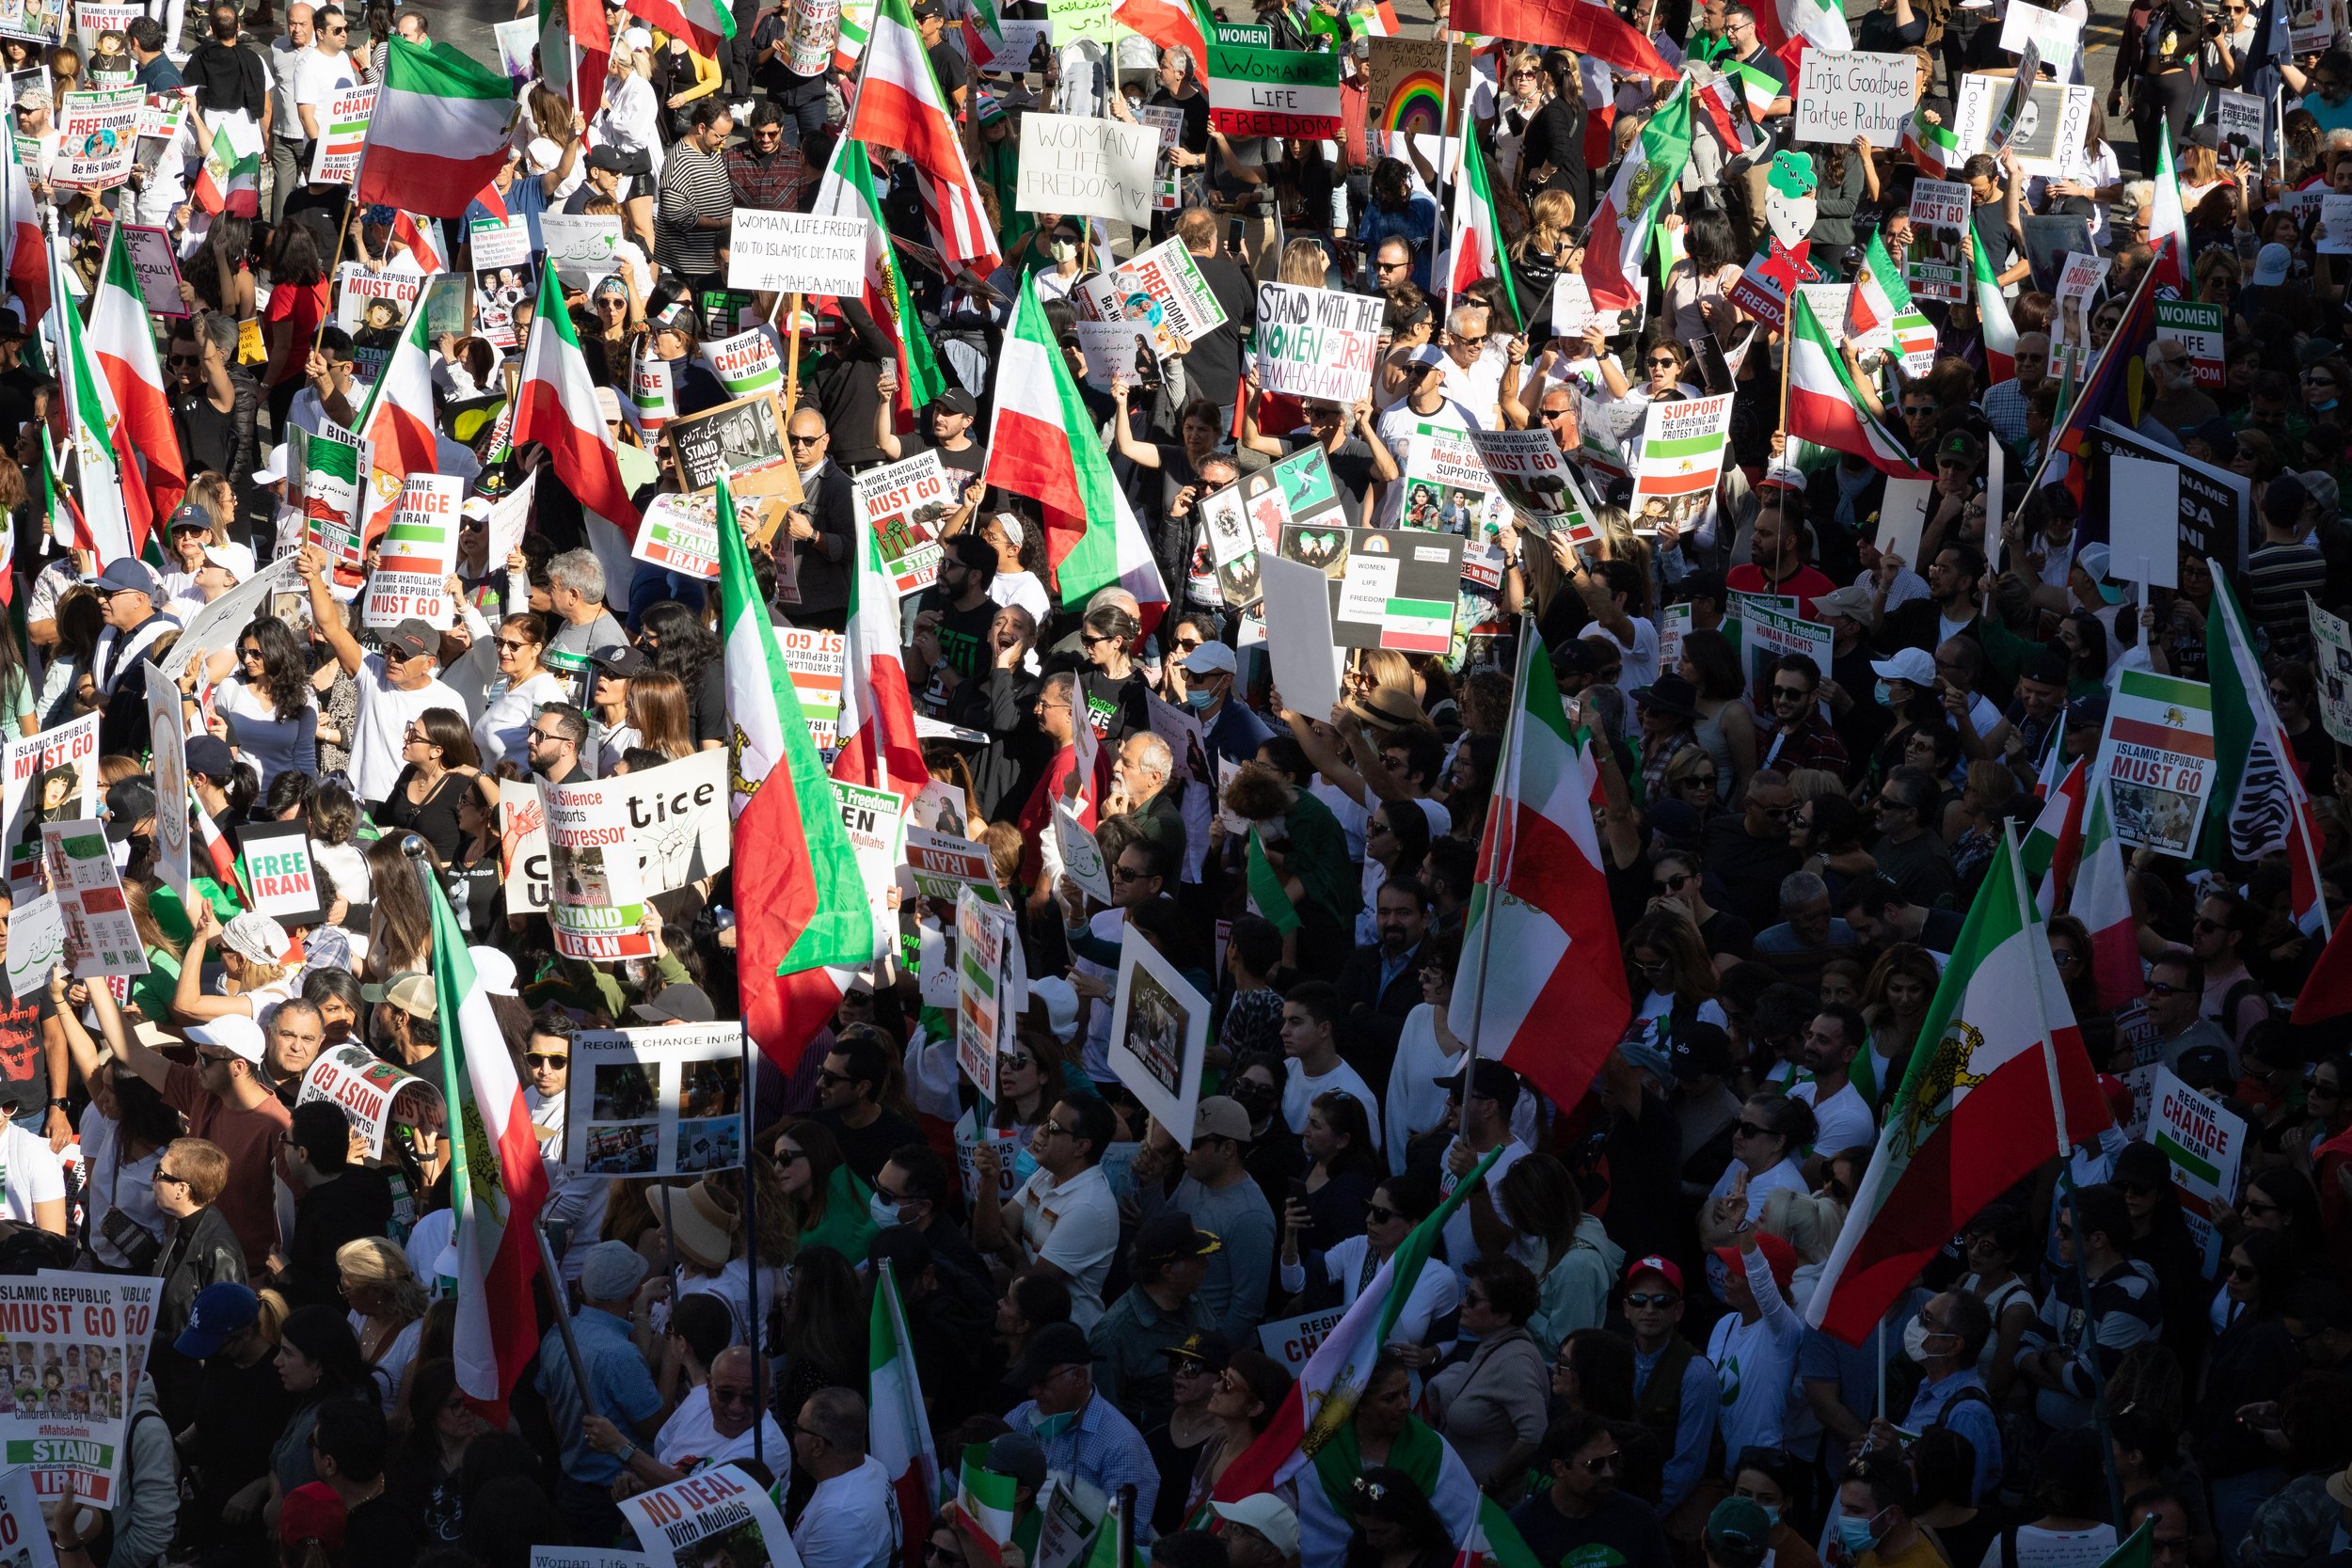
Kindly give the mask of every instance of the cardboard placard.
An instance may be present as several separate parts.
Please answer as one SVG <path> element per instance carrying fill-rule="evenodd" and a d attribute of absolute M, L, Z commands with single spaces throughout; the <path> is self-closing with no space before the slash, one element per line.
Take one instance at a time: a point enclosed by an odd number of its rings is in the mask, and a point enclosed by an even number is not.
<path fill-rule="evenodd" d="M 2090 777 L 2106 780 L 2116 837 L 2121 843 L 2185 858 L 2193 855 L 2217 772 L 2211 689 L 2207 684 L 2127 669 L 2118 678 Z"/>
<path fill-rule="evenodd" d="M 385 532 L 374 542 L 378 563 L 369 578 L 363 606 L 363 626 L 387 629 L 408 618 L 421 619 L 437 630 L 450 626 L 455 610 L 446 586 L 455 560 L 459 516 L 466 482 L 453 475 L 417 472 L 405 481 Z"/>
<path fill-rule="evenodd" d="M 380 87 L 373 84 L 334 90 L 319 118 L 319 135 L 314 140 L 309 181 L 316 184 L 347 185 L 355 181 Z"/>
<path fill-rule="evenodd" d="M 935 579 L 944 550 L 936 533 L 939 523 L 956 509 L 960 498 L 936 450 L 927 450 L 914 456 L 856 475 L 857 498 L 866 525 L 877 534 L 884 566 L 900 596 L 928 588 Z"/>
<path fill-rule="evenodd" d="M 824 217 L 737 206 L 732 219 L 727 279 L 730 289 L 823 295 L 859 295 L 865 287 L 869 221 L 861 217 Z"/>
<path fill-rule="evenodd" d="M 183 694 L 173 678 L 160 666 L 151 663 L 141 665 L 151 735 L 151 767 L 156 803 L 154 836 L 157 876 L 184 901 L 189 896 L 192 874 L 190 816 L 185 749 L 187 724 L 183 716 Z"/>
<path fill-rule="evenodd" d="M 675 416 L 662 430 L 681 489 L 691 492 L 714 489 L 718 477 L 727 475 L 732 488 L 737 474 L 788 463 L 780 398 L 772 391 L 730 401 L 692 415 Z"/>
<path fill-rule="evenodd" d="M 2088 432 L 2084 453 L 2089 465 L 2083 512 L 2083 538 L 2102 541 L 2110 513 L 2105 495 L 2110 461 L 2117 455 L 2131 455 L 2171 463 L 2180 470 L 2179 546 L 2217 561 L 2233 577 L 2245 570 L 2249 525 L 2251 480 L 2248 476 L 2206 464 L 2153 443 L 2105 419 Z"/>
<path fill-rule="evenodd" d="M 2111 580 L 2138 582 L 2150 587 L 2178 589 L 2178 546 L 2176 518 L 2180 508 L 2180 467 L 2173 463 L 2119 454 L 2110 459 L 2107 476 Z"/>
<path fill-rule="evenodd" d="M 1391 36 L 1370 38 L 1366 68 L 1367 128 L 1397 135 L 1445 135 L 1456 129 L 1460 109 L 1471 84 L 1475 51 L 1448 47 L 1444 40 L 1434 38 Z M 1450 160 L 1432 158 L 1433 165 L 1442 169 L 1453 166 Z"/>
<path fill-rule="evenodd" d="M 111 1511 L 119 1499 L 128 1413 L 151 1346 L 161 1279 L 46 1272 L 0 1281 L 0 1325 L 5 1325 L 10 1363 L 9 1409 L 0 1409 L 0 1442 L 13 1464 L 0 1483 L 0 1544 L 15 1526 L 15 1560 L 54 1562 L 42 1517 L 35 1505 L 57 1501 L 70 1484 L 79 1503 Z"/>
<path fill-rule="evenodd" d="M 1634 532 L 1648 535 L 1671 521 L 1686 534 L 1703 524 L 1711 508 L 1724 463 L 1733 398 L 1729 394 L 1649 404 L 1645 413 L 1642 437 L 1635 467 L 1635 487 L 1629 509 Z"/>
<path fill-rule="evenodd" d="M 56 724 L 31 736 L 9 736 L 0 743 L 0 758 L 5 764 L 5 779 L 0 781 L 0 818 L 6 821 L 5 841 L 10 847 L 32 838 L 38 823 L 95 816 L 99 807 L 98 771 L 100 714 L 91 712 Z M 36 780 L 41 781 L 40 794 L 34 796 Z"/>
<path fill-rule="evenodd" d="M 575 788 L 600 790 L 605 810 L 623 823 L 626 840 L 638 855 L 637 883 L 649 895 L 675 890 L 723 869 L 730 862 L 732 841 L 728 815 L 727 752 L 710 749 L 656 767 Z M 501 849 L 506 913 L 518 917 L 548 912 L 551 872 L 544 809 L 533 780 L 500 780 Z"/>
<path fill-rule="evenodd" d="M 1387 303 L 1382 296 L 1263 281 L 1258 285 L 1254 359 L 1262 386 L 1268 391 L 1351 405 L 1370 393 Z"/>
<path fill-rule="evenodd" d="M 1295 1377 L 1326 1336 L 1345 1316 L 1345 1308 L 1334 1307 L 1261 1324 L 1259 1330 L 1261 1348 L 1265 1354 L 1282 1363 Z"/>
<path fill-rule="evenodd" d="M 897 946 L 896 873 L 905 863 L 903 796 L 896 793 L 835 781 L 833 786 L 875 922 L 875 957 L 884 956 Z"/>
<path fill-rule="evenodd" d="M 564 1165 L 580 1174 L 630 1177 L 684 1176 L 741 1166 L 744 1148 L 743 1043 L 739 1024 L 716 1023 L 587 1031 L 573 1036 L 570 1085 L 566 1102 Z"/>
<path fill-rule="evenodd" d="M 701 1468 L 681 1481 L 630 1497 L 619 1505 L 645 1552 L 659 1562 L 774 1564 L 796 1568 L 800 1560 L 774 1503 L 747 1472 L 730 1463 Z"/>
<path fill-rule="evenodd" d="M 1120 318 L 1148 338 L 1154 356 L 1164 356 L 1179 343 L 1195 341 L 1226 320 L 1226 313 L 1181 241 L 1172 238 L 1136 256 L 1111 274 Z"/>
<path fill-rule="evenodd" d="M 240 830 L 240 852 L 254 898 L 254 908 L 290 927 L 310 925 L 321 919 L 333 901 L 311 854 L 308 824 L 300 819 L 284 822 L 253 822 Z"/>
<path fill-rule="evenodd" d="M 36 897 L 15 899 L 7 917 L 7 970 L 11 998 L 20 1000 L 44 989 L 55 967 L 65 960 L 66 917 L 56 894 L 44 893 Z"/>
<path fill-rule="evenodd" d="M 296 1105 L 321 1100 L 336 1104 L 367 1143 L 373 1158 L 382 1159 L 386 1132 L 395 1120 L 409 1121 L 429 1115 L 428 1106 L 437 1106 L 441 1098 L 438 1088 L 382 1059 L 365 1046 L 347 1043 L 324 1050 L 302 1076 Z"/>
<path fill-rule="evenodd" d="M 665 570 L 707 580 L 716 580 L 719 576 L 715 491 L 686 496 L 667 492 L 655 496 L 644 510 L 639 530 L 632 546 L 631 555 Z"/>
<path fill-rule="evenodd" d="M 43 822 L 41 829 L 44 868 L 51 887 L 56 894 L 66 920 L 66 960 L 77 980 L 104 975 L 138 976 L 150 973 L 142 940 L 130 913 L 101 819 Z"/>
<path fill-rule="evenodd" d="M 1025 987 L 1018 926 L 1011 911 L 964 886 L 957 895 L 957 997 L 955 1037 L 959 1071 L 978 1089 L 982 1101 L 993 1102 L 998 1096 L 998 1053 L 1012 1050 Z"/>
<path fill-rule="evenodd" d="M 2200 389 L 2217 389 L 2224 385 L 2226 370 L 2224 356 L 2224 307 L 2220 304 L 2158 299 L 2155 303 L 2157 341 L 2180 341 L 2187 350 Z"/>
<path fill-rule="evenodd" d="M 1158 135 L 1150 127 L 1118 120 L 1029 111 L 1021 118 L 1016 209 L 1023 212 L 1096 216 L 1144 228 L 1150 223 L 1159 159 Z"/>
<path fill-rule="evenodd" d="M 1340 699 L 1339 672 L 1344 657 L 1332 636 L 1330 577 L 1320 567 L 1263 550 L 1259 559 L 1259 578 L 1268 637 L 1267 645 L 1274 682 L 1286 706 L 1310 718 L 1324 719 Z M 1344 537 L 1345 529 L 1333 531 Z"/>
<path fill-rule="evenodd" d="M 170 233 L 162 228 L 128 224 L 121 227 L 119 238 L 137 275 L 142 303 L 151 314 L 174 320 L 186 318 L 193 313 L 179 293 L 182 277 Z"/>
<path fill-rule="evenodd" d="M 1792 138 L 1797 142 L 1843 146 L 1866 135 L 1874 148 L 1898 148 L 1917 94 L 1917 71 L 1912 57 L 1902 54 L 1834 53 L 1815 48 L 1804 54 L 1792 116 Z"/>
<path fill-rule="evenodd" d="M 911 868 L 917 897 L 953 903 L 961 890 L 968 888 L 985 902 L 1003 903 L 1003 895 L 996 885 L 986 847 L 960 835 L 910 826 L 906 830 L 906 864 Z"/>
<path fill-rule="evenodd" d="M 1191 1148 L 1209 1018 L 1210 1003 L 1150 942 L 1132 938 L 1122 942 L 1106 1059 L 1113 1071 L 1167 1133 L 1186 1149 Z"/>
<path fill-rule="evenodd" d="M 115 188 L 127 182 L 136 148 L 137 128 L 145 104 L 145 91 L 134 86 L 65 92 L 58 103 L 56 122 L 61 137 L 50 173 L 54 184 L 92 191 Z"/>
<path fill-rule="evenodd" d="M 2192 1239 L 2199 1246 L 2203 1273 L 2209 1279 L 2217 1275 L 2223 1252 L 2222 1240 L 2212 1216 L 2236 1202 L 2247 1125 L 2244 1119 L 2215 1099 L 2186 1085 L 2169 1068 L 2158 1067 L 2155 1072 L 2147 1127 L 2150 1142 L 2167 1156 Z"/>
<path fill-rule="evenodd" d="M 1922 178 L 1914 182 L 1910 213 L 1914 238 L 1904 261 L 1906 281 L 1914 298 L 1956 303 L 1967 300 L 1973 279 L 1963 247 L 1974 203 L 1968 186 L 1962 182 Z"/>
<path fill-rule="evenodd" d="M 2331 737 L 2343 744 L 2352 744 L 2352 626 L 2318 606 L 2307 594 L 2306 600 L 2317 665 L 2317 686 L 2322 723 Z"/>
<path fill-rule="evenodd" d="M 551 211 L 541 215 L 540 226 L 547 264 L 556 266 L 560 279 L 586 290 L 618 270 L 621 264 L 616 252 L 622 238 L 622 218 L 612 214 L 568 214 Z"/>

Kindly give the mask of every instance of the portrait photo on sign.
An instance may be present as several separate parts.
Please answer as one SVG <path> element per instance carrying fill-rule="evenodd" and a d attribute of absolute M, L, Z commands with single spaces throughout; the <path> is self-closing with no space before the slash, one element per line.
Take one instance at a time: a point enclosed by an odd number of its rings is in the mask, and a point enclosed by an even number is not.
<path fill-rule="evenodd" d="M 1113 1073 L 1179 1144 L 1189 1148 L 1206 1046 L 1209 1002 L 1180 972 L 1146 942 L 1122 944 L 1107 1058 Z"/>
<path fill-rule="evenodd" d="M 598 1064 L 594 1070 L 592 1085 L 592 1117 L 597 1121 L 630 1121 L 652 1118 L 658 1112 L 657 1092 L 651 1070 L 645 1064 L 635 1062 Z"/>

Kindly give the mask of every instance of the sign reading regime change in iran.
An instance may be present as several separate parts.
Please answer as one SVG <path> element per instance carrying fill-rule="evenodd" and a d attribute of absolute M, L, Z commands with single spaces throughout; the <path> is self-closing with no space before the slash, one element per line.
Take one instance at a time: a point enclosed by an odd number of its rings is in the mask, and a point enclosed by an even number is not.
<path fill-rule="evenodd" d="M 1294 136 L 1311 140 L 1338 137 L 1342 123 L 1339 80 L 1340 58 L 1336 53 L 1263 50 L 1217 44 L 1208 47 L 1211 126 L 1230 136 Z"/>

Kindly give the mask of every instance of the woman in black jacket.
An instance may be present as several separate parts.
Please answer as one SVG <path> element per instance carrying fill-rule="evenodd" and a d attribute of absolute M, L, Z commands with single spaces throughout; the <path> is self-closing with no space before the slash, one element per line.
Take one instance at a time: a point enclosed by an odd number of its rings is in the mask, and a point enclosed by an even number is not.
<path fill-rule="evenodd" d="M 1510 129 L 1522 136 L 1518 182 L 1519 195 L 1530 198 L 1543 190 L 1560 190 L 1573 198 L 1579 217 L 1588 217 L 1592 207 L 1590 179 L 1584 152 L 1585 111 L 1577 57 L 1563 50 L 1547 50 L 1536 68 L 1546 79 L 1548 94 L 1540 108 L 1524 118 L 1517 108 L 1505 112 Z M 1533 52 L 1521 55 L 1513 66 L 1515 75 L 1528 70 Z"/>

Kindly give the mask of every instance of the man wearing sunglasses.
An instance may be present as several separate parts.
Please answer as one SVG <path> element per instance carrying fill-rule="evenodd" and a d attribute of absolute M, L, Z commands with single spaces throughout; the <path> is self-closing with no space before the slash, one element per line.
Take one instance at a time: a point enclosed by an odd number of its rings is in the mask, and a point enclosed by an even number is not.
<path fill-rule="evenodd" d="M 1716 1370 L 1677 1329 L 1685 1313 L 1681 1268 L 1663 1257 L 1653 1255 L 1635 1259 L 1627 1269 L 1623 1307 L 1633 1343 L 1637 1412 L 1644 1424 L 1670 1449 L 1661 1482 L 1661 1502 L 1669 1507 L 1679 1504 L 1702 1476 L 1714 1433 L 1721 1389 Z"/>
<path fill-rule="evenodd" d="M 1512 1510 L 1510 1517 L 1536 1561 L 1549 1563 L 1575 1561 L 1612 1562 L 1626 1568 L 1664 1568 L 1672 1560 L 1667 1541 L 1648 1502 L 1617 1489 L 1625 1459 L 1608 1419 L 1589 1410 L 1580 1410 L 1550 1424 L 1540 1449 L 1536 1465 L 1550 1477 L 1550 1485 Z"/>
<path fill-rule="evenodd" d="M 794 412 L 787 434 L 790 459 L 797 467 L 808 505 L 792 510 L 787 525 L 794 577 L 801 603 L 792 615 L 793 625 L 803 628 L 839 631 L 846 626 L 850 576 L 860 526 L 854 486 L 849 475 L 829 457 L 831 439 L 823 413 L 805 404 Z"/>
<path fill-rule="evenodd" d="M 621 1467 L 648 1489 L 669 1484 L 699 1470 L 765 1452 L 771 1462 L 787 1451 L 788 1440 L 771 1408 L 772 1378 L 766 1357 L 740 1343 L 724 1349 L 712 1360 L 700 1400 L 690 1391 L 647 1448 L 631 1443 L 606 1417 L 591 1414 L 583 1418 L 584 1434 L 591 1447 L 617 1457 L 626 1452 Z M 761 1412 L 755 1434 L 754 1409 Z"/>
<path fill-rule="evenodd" d="M 249 477 L 257 466 L 255 427 L 262 395 L 259 384 L 236 365 L 237 325 L 227 316 L 211 310 L 178 322 L 167 350 L 167 366 L 174 381 L 171 396 L 173 425 L 188 475 L 208 469 L 230 476 L 241 498 L 249 491 Z"/>

